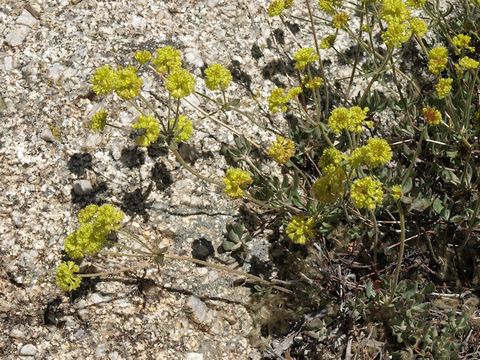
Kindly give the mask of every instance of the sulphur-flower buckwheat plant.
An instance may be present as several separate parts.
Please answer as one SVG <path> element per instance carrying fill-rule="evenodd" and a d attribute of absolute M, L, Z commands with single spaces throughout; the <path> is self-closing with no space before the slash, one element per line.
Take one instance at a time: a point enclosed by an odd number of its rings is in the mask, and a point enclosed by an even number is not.
<path fill-rule="evenodd" d="M 467 344 L 473 311 L 466 316 L 462 307 L 450 311 L 435 309 L 436 300 L 464 290 L 458 298 L 465 302 L 473 292 L 472 284 L 480 283 L 480 146 L 478 142 L 480 131 L 479 59 L 480 8 L 477 1 L 377 0 L 354 1 L 326 0 L 270 0 L 266 8 L 260 7 L 273 35 L 271 39 L 260 39 L 251 50 L 260 72 L 239 62 L 208 58 L 209 67 L 198 68 L 183 59 L 181 50 L 165 45 L 152 52 L 139 49 L 124 66 L 103 65 L 90 75 L 91 87 L 100 102 L 85 131 L 99 132 L 106 143 L 123 136 L 127 145 L 149 160 L 139 166 L 139 174 L 153 174 L 142 199 L 148 205 L 150 193 L 164 190 L 153 177 L 155 172 L 173 161 L 201 184 L 202 190 L 216 192 L 240 212 L 226 227 L 220 250 L 247 269 L 255 269 L 252 249 L 265 248 L 265 261 L 271 268 L 260 276 L 212 262 L 175 255 L 157 245 L 157 239 L 143 239 L 129 230 L 130 220 L 139 214 L 122 203 L 129 221 L 123 221 L 124 213 L 112 205 L 88 205 L 78 212 L 78 227 L 65 236 L 64 247 L 66 258 L 57 268 L 56 285 L 65 292 L 79 289 L 83 277 L 107 277 L 128 270 L 102 266 L 112 257 L 123 257 L 135 269 L 159 269 L 166 259 L 185 261 L 231 272 L 256 284 L 250 288 L 260 309 L 261 324 L 276 341 L 300 320 L 328 309 L 328 324 L 323 320 L 315 323 L 298 343 L 278 356 L 304 358 L 328 356 L 334 358 L 365 357 L 363 331 L 368 327 L 376 357 L 442 359 L 467 358 L 477 350 Z M 221 139 L 207 159 L 194 160 L 205 135 L 209 142 Z M 345 314 L 349 316 L 349 331 L 360 336 L 343 335 Z M 118 102 L 129 109 L 116 119 Z M 124 197 L 112 193 L 113 202 Z M 133 114 L 126 125 L 124 114 Z M 205 164 L 213 166 L 209 176 Z M 203 134 L 213 128 L 216 134 Z M 109 271 L 91 273 L 97 268 Z"/>

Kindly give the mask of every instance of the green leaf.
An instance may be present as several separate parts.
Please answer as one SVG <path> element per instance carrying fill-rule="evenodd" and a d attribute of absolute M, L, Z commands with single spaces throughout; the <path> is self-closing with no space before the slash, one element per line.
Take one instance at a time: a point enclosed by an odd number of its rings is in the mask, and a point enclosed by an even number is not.
<path fill-rule="evenodd" d="M 402 187 L 402 193 L 405 194 L 409 192 L 412 188 L 413 186 L 413 182 L 411 177 L 409 177 L 405 182 Z"/>
<path fill-rule="evenodd" d="M 444 208 L 443 203 L 439 198 L 435 198 L 432 205 L 433 209 L 436 213 L 440 215 L 442 212 Z"/>

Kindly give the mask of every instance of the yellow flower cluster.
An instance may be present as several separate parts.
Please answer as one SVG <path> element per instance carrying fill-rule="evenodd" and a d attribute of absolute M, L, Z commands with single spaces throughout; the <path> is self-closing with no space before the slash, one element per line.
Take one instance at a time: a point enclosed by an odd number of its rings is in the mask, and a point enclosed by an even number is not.
<path fill-rule="evenodd" d="M 184 115 L 179 115 L 176 126 L 174 130 L 174 140 L 177 142 L 184 142 L 188 141 L 191 137 L 193 133 L 193 122 L 189 118 Z M 173 128 L 175 124 L 175 118 L 169 120 L 169 128 Z"/>
<path fill-rule="evenodd" d="M 89 128 L 94 132 L 102 132 L 106 126 L 108 114 L 106 110 L 102 108 L 93 115 L 90 122 Z"/>
<path fill-rule="evenodd" d="M 328 35 L 321 40 L 320 44 L 320 48 L 323 49 L 327 49 L 332 48 L 336 39 L 336 35 Z"/>
<path fill-rule="evenodd" d="M 461 68 L 469 70 L 478 68 L 480 64 L 479 62 L 467 56 L 463 56 L 459 61 L 458 64 Z"/>
<path fill-rule="evenodd" d="M 83 258 L 85 255 L 94 254 L 101 250 L 105 244 L 106 238 L 110 233 L 119 230 L 124 214 L 114 206 L 107 204 L 101 206 L 93 205 L 89 205 L 80 211 L 78 218 L 80 226 L 77 230 L 67 236 L 65 240 L 64 247 L 65 251 L 70 258 Z"/>
<path fill-rule="evenodd" d="M 303 70 L 308 64 L 313 63 L 319 60 L 319 56 L 313 48 L 307 47 L 309 48 L 303 48 L 298 50 L 293 54 L 293 58 L 295 62 L 295 66 L 294 64 L 295 69 L 299 70 Z"/>
<path fill-rule="evenodd" d="M 331 166 L 338 167 L 345 158 L 344 154 L 335 148 L 331 147 L 324 150 L 318 164 L 324 173 L 326 172 L 327 167 Z"/>
<path fill-rule="evenodd" d="M 350 160 L 352 167 L 357 167 L 363 165 L 370 167 L 375 167 L 382 166 L 388 163 L 392 158 L 393 153 L 390 146 L 386 140 L 378 138 L 370 138 L 367 143 L 367 144 L 361 147 L 354 150 L 351 155 Z"/>
<path fill-rule="evenodd" d="M 56 285 L 62 290 L 66 292 L 72 291 L 76 289 L 80 286 L 81 281 L 81 277 L 75 274 L 79 272 L 80 268 L 77 264 L 71 261 L 62 262 L 57 266 L 56 273 Z"/>
<path fill-rule="evenodd" d="M 356 179 L 352 184 L 350 188 L 350 194 L 353 205 L 359 209 L 364 208 L 371 210 L 374 210 L 378 205 L 382 204 L 383 200 L 383 195 L 382 184 L 378 181 L 369 176 L 367 176 L 361 179 Z"/>
<path fill-rule="evenodd" d="M 134 57 L 136 61 L 142 65 L 147 63 L 148 62 L 152 59 L 152 55 L 150 51 L 146 50 L 139 50 L 135 52 Z"/>
<path fill-rule="evenodd" d="M 277 136 L 275 142 L 269 147 L 267 152 L 269 156 L 273 158 L 276 162 L 280 164 L 284 164 L 288 162 L 293 155 L 294 157 L 295 151 L 295 143 L 293 140 L 285 138 L 281 136 Z"/>
<path fill-rule="evenodd" d="M 369 110 L 368 106 L 363 109 L 357 106 L 349 108 L 341 107 L 334 109 L 328 119 L 328 126 L 336 135 L 340 134 L 342 130 L 345 130 L 357 133 L 360 133 L 362 130 L 362 126 L 364 123 Z"/>
<path fill-rule="evenodd" d="M 467 49 L 468 51 L 472 52 L 476 51 L 474 47 L 470 46 L 471 38 L 471 37 L 465 34 L 459 34 L 455 36 L 454 36 L 452 40 L 453 45 L 459 50 Z"/>
<path fill-rule="evenodd" d="M 227 195 L 234 199 L 241 198 L 244 194 L 244 190 L 254 182 L 250 174 L 246 171 L 242 169 L 238 168 L 228 168 L 224 180 L 225 189 L 224 190 Z"/>
<path fill-rule="evenodd" d="M 431 125 L 438 125 L 440 124 L 442 120 L 442 116 L 439 110 L 433 107 L 424 107 L 422 110 L 423 115 L 427 123 Z"/>
<path fill-rule="evenodd" d="M 342 29 L 346 27 L 350 18 L 349 14 L 345 12 L 339 12 L 332 17 L 332 26 L 337 29 Z"/>
<path fill-rule="evenodd" d="M 425 5 L 426 1 L 427 0 L 407 0 L 405 4 L 411 8 L 415 9 L 419 9 L 423 7 Z"/>
<path fill-rule="evenodd" d="M 343 1 L 341 0 L 319 0 L 319 8 L 326 13 L 330 15 L 331 15 L 335 14 L 336 10 L 337 9 L 341 6 Z"/>
<path fill-rule="evenodd" d="M 289 238 L 293 243 L 298 244 L 304 245 L 309 241 L 315 236 L 315 220 L 312 218 L 306 218 L 300 215 L 292 216 L 292 217 L 286 228 L 286 233 Z"/>
<path fill-rule="evenodd" d="M 148 147 L 157 140 L 160 134 L 160 126 L 158 122 L 154 117 L 150 116 L 140 115 L 135 123 L 131 124 L 133 129 L 139 129 L 143 130 L 143 134 L 137 137 L 137 145 L 144 147 Z"/>
<path fill-rule="evenodd" d="M 123 68 L 121 67 L 116 71 L 106 65 L 97 69 L 94 73 L 91 79 L 92 89 L 97 95 L 106 95 L 114 91 L 120 97 L 125 100 L 129 100 L 134 98 L 140 94 L 141 88 L 143 85 L 143 81 L 138 76 L 135 68 L 131 66 Z"/>
<path fill-rule="evenodd" d="M 157 72 L 162 73 L 168 73 L 175 69 L 180 68 L 182 64 L 180 51 L 179 51 L 171 46 L 166 46 L 156 50 L 156 55 L 152 62 L 153 67 L 155 68 Z"/>
<path fill-rule="evenodd" d="M 227 89 L 232 80 L 232 76 L 229 70 L 220 64 L 211 64 L 205 71 L 205 77 L 206 75 L 205 83 L 208 89 L 215 90 L 219 89 L 223 91 Z"/>
<path fill-rule="evenodd" d="M 165 80 L 165 87 L 174 98 L 181 98 L 185 97 L 189 95 L 194 91 L 195 85 L 195 79 L 186 69 L 178 68 L 171 71 L 168 75 Z"/>
<path fill-rule="evenodd" d="M 413 18 L 409 20 L 409 21 L 412 32 L 417 35 L 421 38 L 424 37 L 428 30 L 427 23 L 426 25 L 425 21 L 419 18 Z"/>
<path fill-rule="evenodd" d="M 282 14 L 285 9 L 287 9 L 291 8 L 293 4 L 293 0 L 273 0 L 270 4 L 268 8 L 268 14 L 270 17 L 279 16 Z"/>
<path fill-rule="evenodd" d="M 306 88 L 311 90 L 315 89 L 320 88 L 323 83 L 323 79 L 322 78 L 318 76 L 310 78 L 311 77 L 306 76 L 303 80 L 302 82 L 305 87 Z"/>
<path fill-rule="evenodd" d="M 129 100 L 133 99 L 139 95 L 144 82 L 138 77 L 136 69 L 132 65 L 124 68 L 119 68 L 116 72 L 114 87 L 115 93 L 121 98 L 125 100 Z"/>
<path fill-rule="evenodd" d="M 403 195 L 403 193 L 401 185 L 393 185 L 391 188 L 391 194 L 392 198 L 396 201 L 400 200 Z"/>
<path fill-rule="evenodd" d="M 322 169 L 324 175 L 320 177 L 316 180 L 312 186 L 312 191 L 314 198 L 323 203 L 333 203 L 342 196 L 343 192 L 343 184 L 346 178 L 346 175 L 344 171 L 341 167 L 331 164 Z"/>
<path fill-rule="evenodd" d="M 279 111 L 284 112 L 287 110 L 287 103 L 300 94 L 302 91 L 300 87 L 292 87 L 286 94 L 284 88 L 278 88 L 274 89 L 268 99 L 269 110 L 274 113 Z"/>
<path fill-rule="evenodd" d="M 452 85 L 453 79 L 451 78 L 441 78 L 435 86 L 436 93 L 438 98 L 441 99 L 445 98 L 448 94 L 449 95 L 452 89 Z"/>
<path fill-rule="evenodd" d="M 441 73 L 445 68 L 448 62 L 448 51 L 444 46 L 440 46 L 434 48 L 429 51 L 428 56 L 429 59 L 428 64 L 428 69 L 432 74 L 437 75 Z"/>
<path fill-rule="evenodd" d="M 104 65 L 97 69 L 94 73 L 91 79 L 92 86 L 92 90 L 98 95 L 105 95 L 109 94 L 114 91 L 115 81 L 116 75 L 114 70 L 108 65 Z"/>

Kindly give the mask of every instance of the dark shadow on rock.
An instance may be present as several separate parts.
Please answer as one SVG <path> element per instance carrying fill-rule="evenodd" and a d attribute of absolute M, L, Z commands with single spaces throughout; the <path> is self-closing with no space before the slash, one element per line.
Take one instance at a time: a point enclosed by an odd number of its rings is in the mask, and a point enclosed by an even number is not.
<path fill-rule="evenodd" d="M 152 169 L 151 172 L 152 179 L 156 186 L 157 190 L 162 191 L 163 191 L 169 188 L 173 183 L 173 178 L 170 171 L 167 169 L 166 165 L 162 162 L 157 162 Z"/>
<path fill-rule="evenodd" d="M 92 192 L 87 194 L 82 195 L 76 194 L 72 187 L 71 194 L 71 200 L 73 204 L 78 204 L 82 208 L 90 204 L 99 204 L 104 203 L 109 194 L 108 189 L 107 183 L 103 182 L 95 185 Z"/>
<path fill-rule="evenodd" d="M 269 279 L 272 275 L 272 269 L 273 271 L 272 263 L 269 261 L 262 260 L 256 256 L 252 254 L 250 261 L 250 273 L 257 276 L 263 275 L 263 278 Z"/>
<path fill-rule="evenodd" d="M 264 56 L 264 55 L 257 43 L 254 43 L 251 48 L 251 56 L 256 60 L 257 60 Z"/>
<path fill-rule="evenodd" d="M 201 239 L 194 240 L 192 244 L 192 257 L 196 259 L 202 260 L 204 261 L 215 254 L 215 250 L 211 242 L 211 241 L 208 240 L 204 238 L 199 238 Z"/>
<path fill-rule="evenodd" d="M 262 70 L 262 75 L 264 79 L 273 80 L 274 76 L 279 74 L 284 75 L 295 76 L 295 70 L 291 61 L 287 62 L 285 60 L 277 59 L 271 61 L 264 66 Z"/>
<path fill-rule="evenodd" d="M 285 34 L 283 30 L 279 28 L 278 28 L 273 31 L 273 36 L 278 44 L 280 45 L 284 45 L 285 43 Z"/>
<path fill-rule="evenodd" d="M 168 148 L 164 143 L 163 141 L 157 140 L 156 142 L 150 145 L 147 149 L 147 155 L 151 158 L 155 159 L 159 157 L 166 156 L 168 155 Z"/>
<path fill-rule="evenodd" d="M 47 326 L 52 325 L 56 327 L 62 327 L 67 322 L 61 319 L 66 315 L 59 309 L 59 305 L 63 302 L 61 297 L 58 297 L 47 303 L 45 310 L 43 312 L 43 324 Z"/>
<path fill-rule="evenodd" d="M 78 176 L 80 176 L 84 175 L 87 169 L 91 169 L 92 167 L 92 156 L 88 153 L 75 153 L 69 158 L 67 166 L 70 171 Z"/>
<path fill-rule="evenodd" d="M 297 23 L 293 23 L 288 21 L 285 21 L 285 24 L 294 35 L 298 33 L 300 31 L 300 27 Z"/>
<path fill-rule="evenodd" d="M 145 163 L 145 154 L 142 150 L 137 147 L 132 147 L 134 148 L 126 148 L 122 149 L 120 161 L 121 161 L 123 165 L 129 168 L 134 168 L 139 167 Z"/>
<path fill-rule="evenodd" d="M 146 210 L 150 208 L 152 203 L 147 201 L 148 197 L 152 190 L 153 182 L 147 190 L 143 191 L 139 188 L 134 190 L 130 192 L 125 193 L 122 199 L 121 208 L 125 213 L 133 217 L 138 215 L 143 217 L 144 222 L 148 221 L 149 216 Z"/>
<path fill-rule="evenodd" d="M 232 60 L 231 65 L 230 64 L 229 69 L 232 75 L 234 81 L 242 85 L 250 92 L 252 92 L 251 87 L 252 80 L 250 75 L 249 75 L 243 70 L 242 70 L 240 62 L 236 60 Z"/>

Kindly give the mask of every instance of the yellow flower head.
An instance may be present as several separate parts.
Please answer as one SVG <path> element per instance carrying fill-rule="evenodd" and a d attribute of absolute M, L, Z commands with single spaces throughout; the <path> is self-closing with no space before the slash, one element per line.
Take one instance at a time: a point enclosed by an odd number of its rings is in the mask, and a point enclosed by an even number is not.
<path fill-rule="evenodd" d="M 323 83 L 323 79 L 322 78 L 318 76 L 311 78 L 307 76 L 302 80 L 302 82 L 305 87 L 306 88 L 311 90 L 315 89 L 320 88 Z"/>
<path fill-rule="evenodd" d="M 112 92 L 114 88 L 116 78 L 116 74 L 114 70 L 108 65 L 104 65 L 96 70 L 93 75 L 91 79 L 92 86 L 92 90 L 98 95 L 106 95 Z"/>
<path fill-rule="evenodd" d="M 195 78 L 188 71 L 184 69 L 179 68 L 170 72 L 165 81 L 165 86 L 167 90 L 168 90 L 172 97 L 177 98 L 181 98 L 190 95 L 194 91 L 195 85 Z"/>
<path fill-rule="evenodd" d="M 369 110 L 367 106 L 363 109 L 357 106 L 355 106 L 348 109 L 344 107 L 340 107 L 333 110 L 328 120 L 328 125 L 333 132 L 338 136 L 342 130 L 345 130 L 357 133 L 360 133 L 368 112 Z"/>
<path fill-rule="evenodd" d="M 426 25 L 425 21 L 419 18 L 414 18 L 410 19 L 410 25 L 413 33 L 417 35 L 420 38 L 424 37 L 428 30 L 427 23 Z"/>
<path fill-rule="evenodd" d="M 166 46 L 156 50 L 156 55 L 152 62 L 152 66 L 153 65 L 157 72 L 162 73 L 171 72 L 172 70 L 180 68 L 182 64 L 180 51 L 179 51 L 171 46 Z"/>
<path fill-rule="evenodd" d="M 393 185 L 391 188 L 391 194 L 392 198 L 396 201 L 400 200 L 403 195 L 402 189 L 401 185 Z"/>
<path fill-rule="evenodd" d="M 96 132 L 102 132 L 106 126 L 108 114 L 106 110 L 102 108 L 93 115 L 91 119 L 89 127 L 91 131 Z"/>
<path fill-rule="evenodd" d="M 453 79 L 451 78 L 441 78 L 438 82 L 435 87 L 436 93 L 438 98 L 441 99 L 445 98 L 451 92 Z"/>
<path fill-rule="evenodd" d="M 391 161 L 392 157 L 392 151 L 390 146 L 386 140 L 378 138 L 370 138 L 367 143 L 363 148 L 363 163 L 370 167 L 376 167 L 384 165 Z"/>
<path fill-rule="evenodd" d="M 299 87 L 292 87 L 286 94 L 284 88 L 278 88 L 274 89 L 268 99 L 269 110 L 274 113 L 279 112 L 277 111 L 284 112 L 287 110 L 287 103 L 302 92 L 302 89 Z"/>
<path fill-rule="evenodd" d="M 388 23 L 387 28 L 381 35 L 382 39 L 388 47 L 392 48 L 399 47 L 409 39 L 412 31 L 410 26 L 408 22 L 404 21 L 395 21 L 393 20 Z"/>
<path fill-rule="evenodd" d="M 67 262 L 62 262 L 57 266 L 56 273 L 56 285 L 62 290 L 66 292 L 72 291 L 76 289 L 80 286 L 81 280 L 81 276 L 75 275 L 80 269 L 78 265 L 71 261 Z"/>
<path fill-rule="evenodd" d="M 302 216 L 297 215 L 292 217 L 286 228 L 286 233 L 289 238 L 293 243 L 298 244 L 304 245 L 309 241 L 315 236 L 315 222 L 313 218 L 306 218 Z"/>
<path fill-rule="evenodd" d="M 275 141 L 268 149 L 268 155 L 273 158 L 276 162 L 280 164 L 284 164 L 288 162 L 291 157 L 295 154 L 295 142 L 290 139 L 285 138 L 281 136 L 277 136 Z"/>
<path fill-rule="evenodd" d="M 183 115 L 179 115 L 176 127 L 174 130 L 175 135 L 174 136 L 174 140 L 177 142 L 184 142 L 188 141 L 191 137 L 193 133 L 193 122 L 187 117 Z M 174 118 L 170 120 L 169 121 L 169 127 L 171 128 L 173 127 L 175 123 L 175 119 Z"/>
<path fill-rule="evenodd" d="M 426 107 L 422 109 L 422 111 L 423 115 L 427 123 L 431 125 L 438 125 L 440 124 L 442 120 L 442 116 L 439 110 L 433 107 Z"/>
<path fill-rule="evenodd" d="M 137 137 L 137 145 L 144 147 L 148 147 L 157 140 L 160 134 L 160 126 L 158 122 L 154 117 L 150 116 L 140 115 L 137 119 L 135 123 L 131 124 L 133 129 L 139 129 L 143 130 L 143 134 Z"/>
<path fill-rule="evenodd" d="M 374 180 L 372 177 L 368 176 L 361 179 L 356 179 L 352 184 L 350 188 L 350 194 L 352 202 L 355 207 L 360 209 L 365 208 L 370 210 L 374 210 L 378 205 L 382 204 L 383 200 L 383 195 L 382 184 L 378 180 Z"/>
<path fill-rule="evenodd" d="M 150 61 L 152 59 L 152 55 L 150 51 L 146 50 L 139 50 L 135 52 L 134 57 L 136 61 L 143 65 Z"/>
<path fill-rule="evenodd" d="M 471 38 L 469 35 L 463 34 L 459 34 L 455 36 L 454 36 L 452 40 L 453 45 L 458 49 L 461 51 L 461 50 L 466 49 L 470 51 L 470 52 L 474 52 L 475 51 L 475 47 L 470 46 Z"/>
<path fill-rule="evenodd" d="M 232 80 L 232 76 L 229 70 L 222 65 L 218 64 L 212 64 L 205 70 L 205 74 L 206 78 L 205 81 L 207 88 L 211 90 L 215 90 L 219 89 L 222 90 L 226 90 Z"/>
<path fill-rule="evenodd" d="M 407 0 L 406 3 L 407 6 L 414 9 L 419 9 L 423 7 L 425 5 L 426 1 L 427 0 Z"/>
<path fill-rule="evenodd" d="M 350 18 L 349 14 L 345 12 L 340 12 L 336 14 L 335 14 L 332 19 L 332 26 L 337 29 L 342 29 L 346 27 Z"/>
<path fill-rule="evenodd" d="M 307 65 L 308 64 L 313 63 L 319 60 L 319 56 L 318 55 L 313 48 L 303 48 L 298 50 L 293 54 L 293 58 L 295 62 L 294 68 L 298 70 L 304 70 Z"/>
<path fill-rule="evenodd" d="M 321 40 L 320 44 L 320 48 L 323 49 L 327 49 L 332 48 L 336 39 L 336 35 L 328 35 Z"/>
<path fill-rule="evenodd" d="M 250 174 L 246 171 L 242 169 L 238 168 L 228 168 L 224 180 L 225 189 L 224 190 L 227 195 L 234 199 L 241 198 L 244 194 L 244 190 L 254 182 Z"/>
<path fill-rule="evenodd" d="M 343 153 L 335 148 L 331 147 L 324 150 L 318 164 L 320 168 L 324 171 L 328 166 L 332 165 L 336 167 L 338 167 L 345 157 Z"/>
<path fill-rule="evenodd" d="M 323 168 L 324 175 L 318 178 L 314 183 L 312 187 L 312 191 L 314 198 L 323 203 L 333 203 L 341 197 L 343 193 L 343 186 L 346 176 L 345 172 L 341 167 L 333 165 L 329 165 Z"/>
<path fill-rule="evenodd" d="M 432 74 L 437 75 L 441 73 L 445 68 L 448 62 L 448 51 L 445 47 L 439 46 L 441 47 L 436 47 L 430 50 L 428 56 L 429 59 L 428 64 L 428 69 Z"/>
<path fill-rule="evenodd" d="M 77 217 L 80 224 L 83 225 L 93 220 L 97 213 L 99 208 L 99 206 L 94 204 L 90 204 L 80 210 Z"/>
<path fill-rule="evenodd" d="M 465 56 L 461 58 L 458 63 L 462 68 L 467 70 L 476 69 L 479 67 L 480 63 L 477 61 L 467 56 Z"/>
<path fill-rule="evenodd" d="M 139 95 L 142 87 L 143 83 L 142 79 L 138 77 L 136 69 L 132 65 L 124 68 L 120 68 L 116 71 L 116 75 L 114 85 L 114 89 L 116 94 L 121 98 L 125 100 L 133 99 Z"/>
<path fill-rule="evenodd" d="M 270 4 L 268 8 L 268 15 L 271 17 L 280 16 L 285 9 L 285 1 L 283 0 L 273 0 Z"/>
<path fill-rule="evenodd" d="M 331 15 L 335 14 L 337 8 L 338 9 L 342 4 L 342 0 L 319 0 L 319 5 L 320 9 L 326 13 Z"/>
<path fill-rule="evenodd" d="M 389 26 L 391 22 L 401 23 L 409 19 L 410 15 L 410 11 L 402 0 L 383 0 L 380 17 L 388 23 Z"/>

